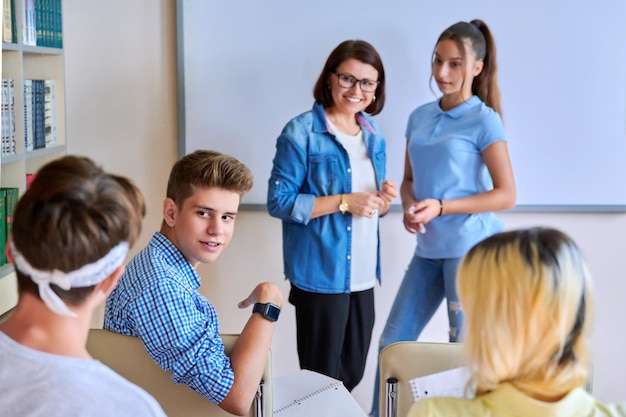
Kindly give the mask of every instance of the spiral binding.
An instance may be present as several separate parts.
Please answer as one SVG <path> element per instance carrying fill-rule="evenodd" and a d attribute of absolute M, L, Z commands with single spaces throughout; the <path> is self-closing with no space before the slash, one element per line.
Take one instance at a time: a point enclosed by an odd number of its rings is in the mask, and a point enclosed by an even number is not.
<path fill-rule="evenodd" d="M 288 404 L 276 410 L 274 410 L 274 414 L 278 414 L 293 406 L 298 405 L 310 398 L 323 392 L 333 389 L 337 390 L 343 386 L 343 382 L 339 381 L 330 384 L 317 390 L 310 393 L 305 396 L 295 400 Z"/>

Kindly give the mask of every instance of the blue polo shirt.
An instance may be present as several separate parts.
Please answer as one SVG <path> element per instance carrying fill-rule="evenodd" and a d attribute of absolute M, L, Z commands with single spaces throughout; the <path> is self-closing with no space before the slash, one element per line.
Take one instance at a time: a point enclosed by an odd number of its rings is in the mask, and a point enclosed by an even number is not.
<path fill-rule="evenodd" d="M 492 143 L 505 140 L 505 133 L 502 121 L 498 113 L 481 101 L 476 95 L 449 111 L 443 111 L 439 106 L 439 100 L 421 106 L 414 110 L 409 117 L 406 134 L 414 184 L 414 197 L 418 201 L 428 198 L 438 198 L 444 200 L 456 199 L 486 192 L 494 187 L 481 153 Z M 417 256 L 434 259 L 461 257 L 477 242 L 503 229 L 503 224 L 493 213 L 446 215 L 434 218 L 426 226 L 426 233 L 417 235 L 418 244 L 415 252 Z"/>

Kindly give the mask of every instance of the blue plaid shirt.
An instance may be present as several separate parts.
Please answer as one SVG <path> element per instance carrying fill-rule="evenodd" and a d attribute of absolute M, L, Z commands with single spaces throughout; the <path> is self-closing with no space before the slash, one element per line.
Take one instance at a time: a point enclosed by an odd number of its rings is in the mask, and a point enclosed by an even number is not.
<path fill-rule="evenodd" d="M 176 247 L 163 235 L 157 232 L 146 247 L 131 260 L 118 284 L 106 301 L 104 327 L 115 332 L 141 338 L 149 354 L 163 369 L 171 371 L 172 379 L 177 383 L 184 383 L 216 404 L 220 403 L 228 393 L 234 381 L 234 373 L 219 334 L 218 318 L 214 306 L 198 292 L 201 278 Z"/>

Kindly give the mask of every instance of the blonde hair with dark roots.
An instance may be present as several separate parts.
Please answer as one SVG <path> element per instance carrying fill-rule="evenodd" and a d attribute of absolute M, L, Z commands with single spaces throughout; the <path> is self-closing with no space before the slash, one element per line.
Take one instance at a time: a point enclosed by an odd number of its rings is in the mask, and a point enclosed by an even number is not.
<path fill-rule="evenodd" d="M 477 394 L 489 392 L 506 381 L 528 395 L 559 397 L 584 384 L 588 378 L 589 356 L 588 341 L 591 324 L 592 296 L 590 277 L 584 260 L 576 244 L 566 235 L 558 230 L 546 228 L 533 228 L 500 233 L 484 240 L 471 249 L 464 258 L 459 268 L 457 286 L 461 302 L 466 313 L 465 351 L 473 371 L 471 382 L 475 384 Z"/>
<path fill-rule="evenodd" d="M 139 236 L 146 209 L 144 198 L 139 189 L 127 178 L 107 173 L 88 158 L 76 156 L 66 156 L 47 163 L 37 173 L 33 182 L 17 203 L 12 228 L 12 238 L 16 247 L 32 266 L 40 270 L 57 270 L 70 272 L 102 258 L 115 246 L 124 241 L 132 245 Z M 53 284 L 51 288 L 64 301 L 77 306 L 93 291 L 94 286 L 64 290 Z M 19 292 L 29 292 L 39 297 L 38 289 L 29 277 L 17 270 Z"/>
<path fill-rule="evenodd" d="M 184 201 L 193 194 L 195 187 L 215 187 L 238 193 L 241 197 L 253 187 L 253 177 L 249 168 L 241 162 L 232 156 L 209 150 L 197 150 L 178 160 L 172 167 L 167 187 L 167 197 L 172 199 L 180 208 Z"/>

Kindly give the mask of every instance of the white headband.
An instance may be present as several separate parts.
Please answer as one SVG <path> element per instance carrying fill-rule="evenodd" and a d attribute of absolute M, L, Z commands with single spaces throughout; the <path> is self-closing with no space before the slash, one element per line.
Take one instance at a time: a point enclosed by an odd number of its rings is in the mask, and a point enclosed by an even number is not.
<path fill-rule="evenodd" d="M 102 258 L 90 264 L 87 264 L 76 270 L 67 273 L 58 270 L 46 271 L 39 270 L 31 266 L 30 264 L 16 248 L 14 242 L 11 240 L 11 250 L 13 257 L 15 267 L 24 274 L 30 276 L 33 282 L 38 284 L 39 294 L 46 306 L 56 313 L 65 316 L 76 317 L 76 314 L 69 309 L 51 288 L 49 284 L 54 284 L 66 291 L 72 288 L 78 288 L 92 286 L 101 282 L 120 266 L 122 265 L 124 261 L 129 248 L 128 242 L 122 242 L 115 246 Z"/>

